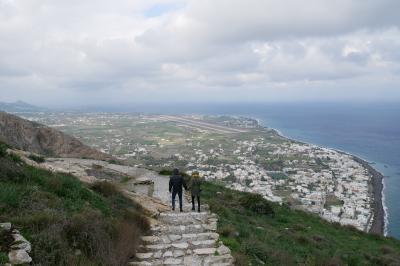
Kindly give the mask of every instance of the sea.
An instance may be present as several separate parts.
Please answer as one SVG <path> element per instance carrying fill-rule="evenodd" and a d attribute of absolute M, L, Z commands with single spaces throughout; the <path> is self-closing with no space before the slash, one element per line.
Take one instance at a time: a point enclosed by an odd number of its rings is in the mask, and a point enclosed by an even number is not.
<path fill-rule="evenodd" d="M 392 103 L 372 102 L 364 103 L 344 102 L 339 103 L 331 102 L 327 103 L 303 102 L 301 103 L 264 103 L 206 104 L 136 105 L 133 111 L 149 113 L 232 115 L 257 118 L 263 126 L 270 127 L 278 130 L 281 134 L 290 138 L 322 146 L 336 149 L 353 154 L 371 163 L 371 165 L 384 175 L 383 203 L 386 210 L 386 234 L 400 239 L 400 103 Z"/>

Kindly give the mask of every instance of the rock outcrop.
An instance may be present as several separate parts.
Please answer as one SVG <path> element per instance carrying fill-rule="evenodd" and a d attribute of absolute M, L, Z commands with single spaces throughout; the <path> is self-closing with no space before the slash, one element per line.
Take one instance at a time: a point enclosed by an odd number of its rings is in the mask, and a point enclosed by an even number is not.
<path fill-rule="evenodd" d="M 10 245 L 8 255 L 9 261 L 9 265 L 22 265 L 28 264 L 32 262 L 32 258 L 28 255 L 31 251 L 31 243 L 24 238 L 17 229 L 12 229 L 11 223 L 0 223 L 0 230 L 4 231 L 11 236 L 12 240 L 11 244 Z"/>
<path fill-rule="evenodd" d="M 16 116 L 4 112 L 0 112 L 0 140 L 5 142 L 14 148 L 27 151 L 54 157 L 83 158 L 90 158 L 100 160 L 108 160 L 113 159 L 113 157 L 96 150 L 85 145 L 74 137 L 65 134 L 59 131 L 35 122 L 29 121 Z"/>

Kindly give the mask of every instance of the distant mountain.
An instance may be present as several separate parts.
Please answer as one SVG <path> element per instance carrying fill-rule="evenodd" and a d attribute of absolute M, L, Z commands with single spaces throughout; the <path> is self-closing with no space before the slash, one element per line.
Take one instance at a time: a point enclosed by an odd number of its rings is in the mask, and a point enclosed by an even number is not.
<path fill-rule="evenodd" d="M 0 103 L 0 111 L 11 112 L 11 113 L 24 112 L 40 112 L 49 111 L 45 108 L 39 107 L 26 103 L 22 101 L 19 101 L 11 103 L 1 102 Z"/>
<path fill-rule="evenodd" d="M 38 123 L 23 119 L 17 116 L 9 114 L 4 112 L 0 112 L 0 140 L 5 142 L 15 148 L 48 156 L 78 158 L 89 158 L 101 160 L 110 160 L 114 157 L 96 150 L 85 145 L 75 138 L 56 130 Z"/>

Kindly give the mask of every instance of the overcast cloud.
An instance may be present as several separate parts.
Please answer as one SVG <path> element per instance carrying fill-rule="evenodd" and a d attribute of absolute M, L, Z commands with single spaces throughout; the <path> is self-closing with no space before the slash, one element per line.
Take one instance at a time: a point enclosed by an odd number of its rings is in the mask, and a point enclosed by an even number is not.
<path fill-rule="evenodd" d="M 179 101 L 282 101 L 305 100 L 400 100 L 400 0 L 279 0 L 114 0 L 0 0 L 0 101 L 23 100 L 48 106 L 55 105 L 109 104 L 137 102 Z"/>

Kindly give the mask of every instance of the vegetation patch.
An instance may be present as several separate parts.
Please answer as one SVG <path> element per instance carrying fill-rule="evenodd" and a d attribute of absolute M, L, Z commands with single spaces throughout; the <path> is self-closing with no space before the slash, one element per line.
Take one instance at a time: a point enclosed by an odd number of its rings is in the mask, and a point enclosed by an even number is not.
<path fill-rule="evenodd" d="M 268 174 L 270 175 L 272 179 L 277 180 L 283 180 L 288 179 L 288 177 L 285 173 L 279 172 L 274 173 Z"/>
<path fill-rule="evenodd" d="M 324 206 L 325 208 L 329 208 L 331 206 L 342 206 L 344 204 L 343 200 L 341 200 L 334 195 L 332 193 L 331 195 L 327 195 L 325 204 Z"/>
<path fill-rule="evenodd" d="M 400 241 L 394 239 L 362 232 L 355 229 L 328 222 L 315 215 L 270 202 L 257 195 L 230 190 L 216 183 L 204 183 L 202 195 L 205 201 L 210 205 L 211 211 L 217 213 L 219 217 L 218 226 L 218 232 L 223 243 L 231 249 L 236 260 L 236 265 L 277 265 L 400 265 Z"/>
<path fill-rule="evenodd" d="M 65 174 L 53 173 L 17 162 L 10 156 L 0 157 L 0 221 L 11 222 L 32 244 L 31 256 L 35 265 L 126 265 L 130 258 L 134 256 L 134 252 L 139 244 L 140 236 L 149 230 L 149 224 L 140 206 L 125 197 L 110 183 L 105 182 L 97 183 L 89 187 L 83 184 L 73 176 Z M 0 249 L 0 264 L 4 263 L 4 251 Z"/>
<path fill-rule="evenodd" d="M 5 157 L 7 154 L 8 145 L 7 145 L 4 143 L 0 142 L 0 157 Z"/>
<path fill-rule="evenodd" d="M 30 159 L 40 164 L 40 163 L 44 163 L 45 162 L 45 158 L 42 156 L 37 155 L 33 154 L 31 154 L 27 157 Z"/>
<path fill-rule="evenodd" d="M 163 169 L 160 171 L 159 172 L 160 175 L 168 176 L 172 175 L 172 170 L 166 169 Z"/>
<path fill-rule="evenodd" d="M 0 265 L 2 265 L 9 262 L 8 258 L 8 254 L 6 252 L 0 251 Z"/>

